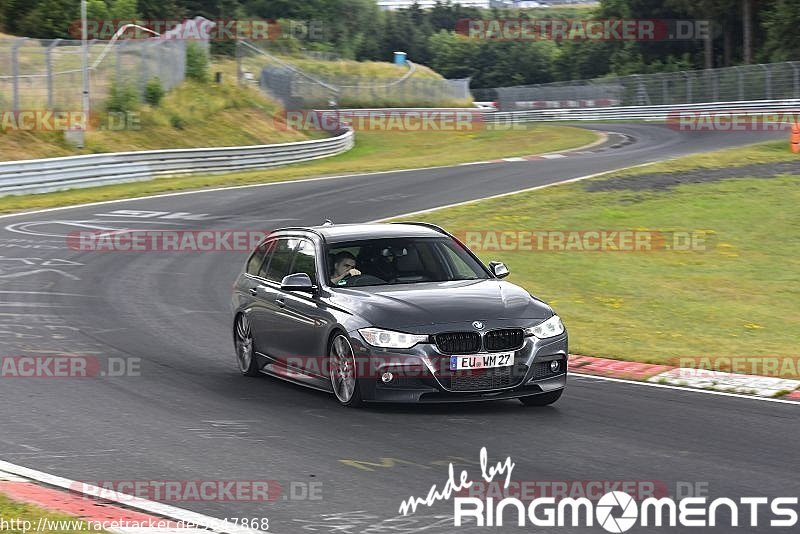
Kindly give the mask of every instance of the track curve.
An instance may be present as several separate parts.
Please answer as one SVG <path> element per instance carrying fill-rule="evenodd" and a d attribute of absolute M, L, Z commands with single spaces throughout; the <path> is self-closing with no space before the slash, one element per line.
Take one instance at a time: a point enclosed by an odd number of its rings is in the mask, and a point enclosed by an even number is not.
<path fill-rule="evenodd" d="M 246 253 L 88 253 L 67 249 L 64 235 L 87 226 L 152 228 L 249 230 L 318 223 L 326 217 L 340 223 L 365 221 L 488 196 L 642 163 L 761 140 L 754 133 L 680 133 L 658 125 L 612 124 L 590 128 L 621 133 L 636 139 L 631 145 L 561 159 L 437 168 L 174 195 L 4 217 L 0 239 L 0 355 L 89 354 L 99 358 L 141 358 L 141 376 L 71 380 L 4 379 L 0 388 L 0 459 L 79 480 L 277 480 L 284 486 L 321 482 L 322 500 L 283 499 L 267 504 L 244 502 L 176 502 L 172 504 L 219 517 L 268 516 L 274 532 L 360 532 L 395 515 L 403 497 L 424 495 L 432 484 L 445 482 L 447 461 L 463 457 L 474 468 L 482 445 L 495 460 L 510 454 L 516 463 L 515 480 L 659 480 L 672 490 L 678 481 L 707 482 L 714 496 L 798 495 L 795 445 L 800 436 L 796 407 L 573 377 L 565 396 L 553 409 L 531 410 L 511 401 L 472 406 L 380 407 L 360 411 L 342 409 L 329 396 L 267 378 L 251 380 L 238 376 L 233 359 L 228 308 L 230 289 Z M 453 509 L 439 504 L 404 531 L 451 532 L 453 526 L 422 529 Z M 175 218 L 143 218 L 119 210 L 183 213 Z"/>

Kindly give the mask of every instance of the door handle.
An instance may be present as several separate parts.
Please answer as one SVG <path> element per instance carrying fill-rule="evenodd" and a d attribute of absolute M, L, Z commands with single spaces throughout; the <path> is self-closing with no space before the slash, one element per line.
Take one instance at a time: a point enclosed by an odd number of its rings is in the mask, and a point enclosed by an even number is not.
<path fill-rule="evenodd" d="M 275 299 L 275 301 L 278 305 L 280 307 L 285 307 L 285 304 L 286 306 L 284 299 L 281 297 L 279 297 Z"/>
<path fill-rule="evenodd" d="M 257 288 L 250 288 L 249 291 L 250 294 L 254 296 L 256 296 L 258 292 L 257 293 Z"/>

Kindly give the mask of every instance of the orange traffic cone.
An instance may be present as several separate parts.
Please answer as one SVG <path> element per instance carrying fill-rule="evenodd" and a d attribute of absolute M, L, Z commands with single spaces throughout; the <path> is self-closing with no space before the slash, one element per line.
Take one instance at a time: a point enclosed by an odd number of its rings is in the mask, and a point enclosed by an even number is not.
<path fill-rule="evenodd" d="M 792 153 L 800 153 L 800 124 L 796 122 L 793 123 L 790 137 L 790 148 Z"/>

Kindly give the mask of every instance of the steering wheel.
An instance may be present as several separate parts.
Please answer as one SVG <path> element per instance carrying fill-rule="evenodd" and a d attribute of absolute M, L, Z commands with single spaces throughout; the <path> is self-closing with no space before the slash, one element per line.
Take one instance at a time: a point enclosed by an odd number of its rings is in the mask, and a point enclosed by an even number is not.
<path fill-rule="evenodd" d="M 372 285 L 384 284 L 388 283 L 384 280 L 375 276 L 367 274 L 355 275 L 348 273 L 341 279 L 339 281 L 336 285 L 355 287 L 353 286 Z"/>

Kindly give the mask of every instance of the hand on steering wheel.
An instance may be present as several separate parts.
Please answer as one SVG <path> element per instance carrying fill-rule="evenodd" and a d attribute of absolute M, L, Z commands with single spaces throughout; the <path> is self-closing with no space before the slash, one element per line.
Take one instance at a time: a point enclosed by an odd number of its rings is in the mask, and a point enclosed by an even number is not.
<path fill-rule="evenodd" d="M 348 279 L 354 276 L 359 276 L 362 274 L 361 271 L 355 268 L 351 268 L 339 281 Z"/>

